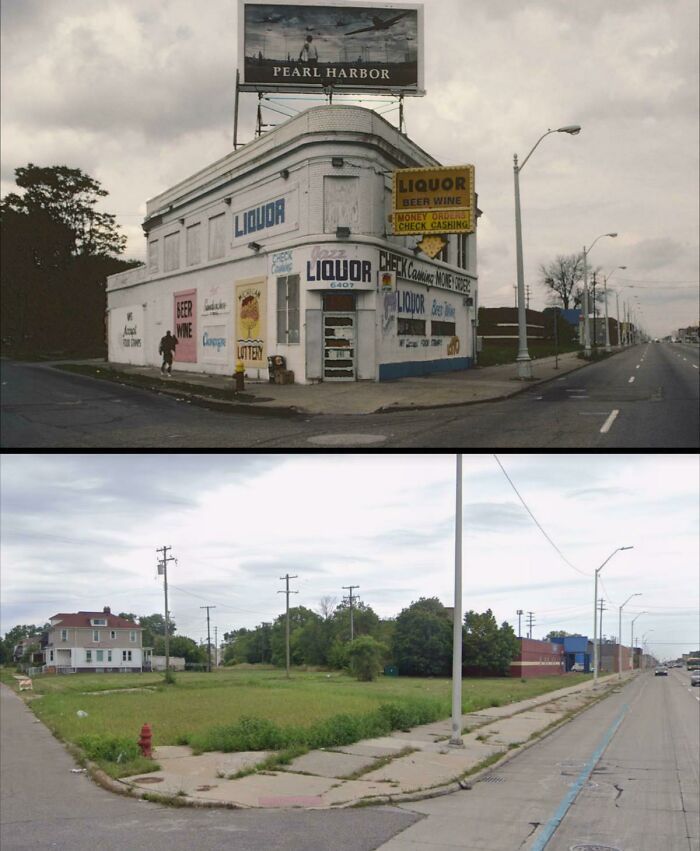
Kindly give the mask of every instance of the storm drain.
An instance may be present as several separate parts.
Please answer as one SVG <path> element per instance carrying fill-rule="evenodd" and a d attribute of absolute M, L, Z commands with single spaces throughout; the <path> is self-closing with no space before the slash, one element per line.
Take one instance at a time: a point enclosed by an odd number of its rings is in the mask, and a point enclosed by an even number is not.
<path fill-rule="evenodd" d="M 622 850 L 614 846 L 595 844 L 578 844 L 570 847 L 570 851 L 622 851 Z"/>
<path fill-rule="evenodd" d="M 480 782 L 500 783 L 505 781 L 504 780 L 503 776 L 488 775 L 482 778 L 481 778 Z"/>
<path fill-rule="evenodd" d="M 164 778 L 158 777 L 140 777 L 136 778 L 131 782 L 135 783 L 145 784 L 153 784 L 162 782 Z"/>

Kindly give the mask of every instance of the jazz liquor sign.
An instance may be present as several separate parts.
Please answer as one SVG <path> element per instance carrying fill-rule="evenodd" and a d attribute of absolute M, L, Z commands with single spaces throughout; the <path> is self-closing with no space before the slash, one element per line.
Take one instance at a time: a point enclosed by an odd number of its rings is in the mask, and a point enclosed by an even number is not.
<path fill-rule="evenodd" d="M 403 169 L 394 172 L 392 222 L 395 235 L 470 233 L 475 230 L 475 197 L 473 164 L 436 168 Z"/>
<path fill-rule="evenodd" d="M 398 95 L 423 95 L 423 4 L 377 3 L 362 5 L 346 2 L 263 0 L 256 2 L 239 0 L 239 24 L 240 90 L 264 92 L 298 91 L 303 92 L 330 88 L 346 92 L 392 93 Z"/>

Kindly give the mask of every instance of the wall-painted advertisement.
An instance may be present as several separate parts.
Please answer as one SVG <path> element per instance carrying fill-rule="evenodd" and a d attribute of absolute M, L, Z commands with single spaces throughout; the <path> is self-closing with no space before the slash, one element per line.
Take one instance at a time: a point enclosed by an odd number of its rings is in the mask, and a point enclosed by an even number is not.
<path fill-rule="evenodd" d="M 174 334 L 178 342 L 174 355 L 175 362 L 186 362 L 193 363 L 197 362 L 196 290 L 192 289 L 174 294 Z"/>
<path fill-rule="evenodd" d="M 290 249 L 270 254 L 270 274 L 273 276 L 282 276 L 292 274 L 294 271 L 293 250 Z"/>
<path fill-rule="evenodd" d="M 248 243 L 271 237 L 297 229 L 299 218 L 298 190 L 295 188 L 283 195 L 271 198 L 262 202 L 242 207 L 234 211 L 232 216 L 233 226 L 233 243 L 239 243 L 244 241 Z"/>
<path fill-rule="evenodd" d="M 110 340 L 110 360 L 121 363 L 145 364 L 145 347 L 143 338 L 144 328 L 144 308 L 140 305 L 113 309 L 110 313 L 110 323 L 111 327 Z"/>
<path fill-rule="evenodd" d="M 265 337 L 266 331 L 266 297 L 267 279 L 263 277 L 247 279 L 237 282 L 235 287 L 236 301 L 236 361 L 241 360 L 246 368 L 267 368 Z"/>
<path fill-rule="evenodd" d="M 225 324 L 217 325 L 204 325 L 202 329 L 201 340 L 203 356 L 203 361 L 207 363 L 221 364 L 228 361 L 229 348 L 227 328 Z"/>
<path fill-rule="evenodd" d="M 202 317 L 214 316 L 231 313 L 233 291 L 229 286 L 224 286 L 216 285 L 200 291 L 200 309 Z"/>
<path fill-rule="evenodd" d="M 331 87 L 342 91 L 388 92 L 407 95 L 423 95 L 423 4 L 369 4 L 306 2 L 250 2 L 239 0 L 239 56 L 242 60 L 240 89 L 258 91 L 303 91 Z"/>
<path fill-rule="evenodd" d="M 379 249 L 379 272 L 392 271 L 396 272 L 397 278 L 424 284 L 433 287 L 449 290 L 467 296 L 471 294 L 472 282 L 467 276 L 444 269 L 442 267 L 387 250 Z"/>
<path fill-rule="evenodd" d="M 307 290 L 374 290 L 376 286 L 376 251 L 362 245 L 330 243 L 310 246 L 304 249 L 297 249 L 298 263 Z"/>

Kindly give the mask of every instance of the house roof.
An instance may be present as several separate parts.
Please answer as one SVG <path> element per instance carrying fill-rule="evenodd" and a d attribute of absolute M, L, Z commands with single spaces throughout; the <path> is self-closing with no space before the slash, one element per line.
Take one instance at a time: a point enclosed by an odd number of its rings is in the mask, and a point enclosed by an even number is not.
<path fill-rule="evenodd" d="M 96 612 L 85 612 L 81 611 L 76 613 L 59 613 L 51 617 L 50 620 L 54 628 L 78 627 L 91 628 L 91 619 L 96 618 L 107 619 L 107 626 L 111 628 L 118 628 L 141 629 L 139 625 L 130 620 L 102 611 Z"/>

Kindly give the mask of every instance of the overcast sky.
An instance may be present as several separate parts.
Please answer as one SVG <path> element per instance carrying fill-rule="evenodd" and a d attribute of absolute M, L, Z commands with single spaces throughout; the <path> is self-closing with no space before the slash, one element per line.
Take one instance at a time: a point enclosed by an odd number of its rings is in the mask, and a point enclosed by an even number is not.
<path fill-rule="evenodd" d="M 111 609 L 143 615 L 163 611 L 163 584 L 156 571 L 156 548 L 169 545 L 176 560 L 169 568 L 170 607 L 179 632 L 201 641 L 206 635 L 206 604 L 220 632 L 273 620 L 284 611 L 283 575 L 293 575 L 291 604 L 318 610 L 321 597 L 343 598 L 342 586 L 357 585 L 360 598 L 383 617 L 392 617 L 421 596 L 435 596 L 452 606 L 454 583 L 455 455 L 65 455 L 4 455 L 1 468 L 2 548 L 1 634 L 20 622 L 41 624 L 58 612 Z M 498 457 L 533 514 L 564 556 L 559 555 L 531 519 L 492 455 L 464 455 L 463 566 L 463 607 L 483 611 L 491 607 L 498 620 L 517 625 L 516 609 L 535 612 L 533 637 L 541 638 L 553 628 L 592 635 L 593 571 L 619 546 L 633 546 L 634 550 L 617 553 L 602 571 L 603 635 L 618 635 L 618 607 L 634 592 L 644 595 L 631 600 L 623 612 L 623 641 L 629 645 L 631 616 L 643 611 L 635 630 L 661 659 L 672 658 L 699 646 L 698 456 L 690 455 L 503 455 Z"/>
<path fill-rule="evenodd" d="M 589 262 L 606 274 L 620 265 L 610 282 L 638 309 L 647 331 L 658 336 L 698 321 L 698 0 L 489 0 L 480 4 L 458 0 L 425 0 L 425 60 L 427 97 L 407 99 L 407 132 L 423 148 L 445 164 L 474 163 L 482 217 L 478 229 L 480 300 L 483 306 L 512 305 L 515 274 L 512 155 L 517 152 L 522 160 L 543 132 L 568 124 L 582 124 L 581 135 L 552 134 L 542 144 L 521 174 L 525 276 L 532 289 L 531 307 L 543 308 L 546 295 L 537 282 L 539 264 L 590 245 L 601 233 L 618 232 L 619 238 L 599 240 Z M 127 256 L 143 261 L 146 247 L 140 227 L 147 199 L 230 152 L 237 45 L 237 4 L 232 0 L 148 0 L 2 0 L 2 195 L 14 189 L 13 169 L 28 162 L 77 166 L 101 181 L 110 194 L 102 208 L 115 213 L 128 238 Z M 242 95 L 239 139 L 252 140 L 256 95 Z"/>

